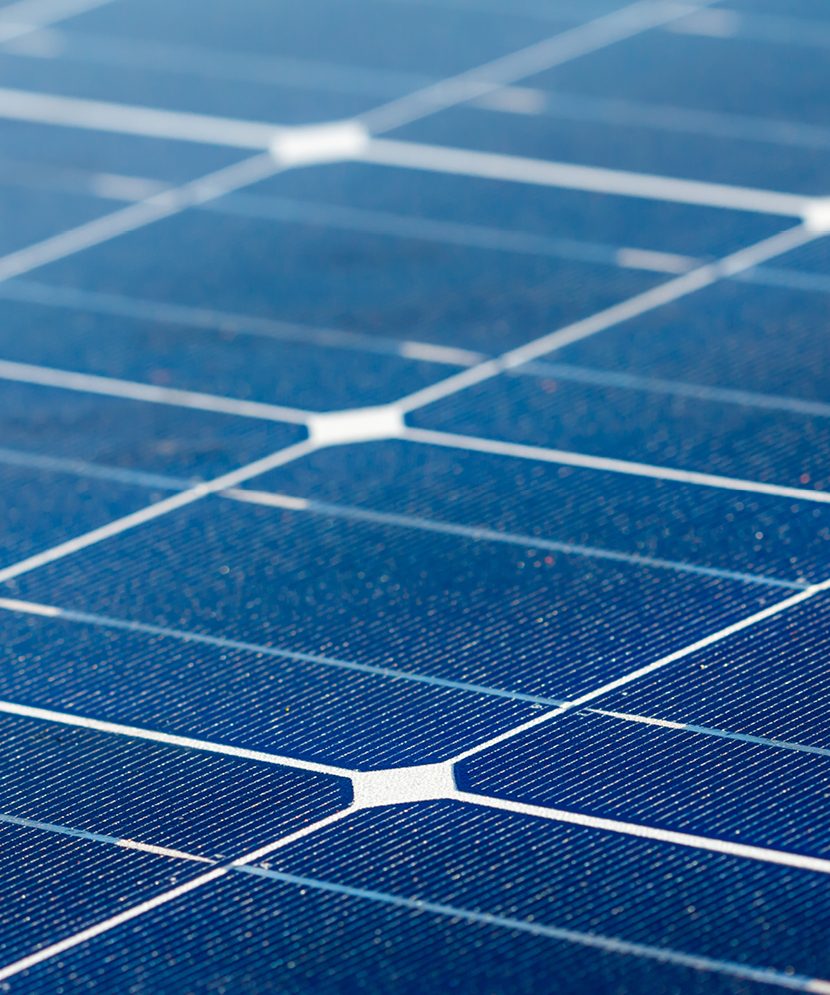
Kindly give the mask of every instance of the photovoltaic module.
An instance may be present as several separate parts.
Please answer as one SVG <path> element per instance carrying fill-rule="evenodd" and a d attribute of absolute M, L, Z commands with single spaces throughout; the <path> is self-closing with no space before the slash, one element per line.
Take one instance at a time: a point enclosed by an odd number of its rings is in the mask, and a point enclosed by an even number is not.
<path fill-rule="evenodd" d="M 830 6 L 823 0 L 203 0 L 0 0 L 0 993 L 243 995 L 762 995 L 786 990 L 830 994 Z"/>

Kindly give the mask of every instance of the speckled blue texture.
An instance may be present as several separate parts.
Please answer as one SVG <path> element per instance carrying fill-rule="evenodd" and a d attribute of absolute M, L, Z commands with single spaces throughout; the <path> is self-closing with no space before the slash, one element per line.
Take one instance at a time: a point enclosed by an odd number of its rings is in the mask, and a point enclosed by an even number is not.
<path fill-rule="evenodd" d="M 699 6 L 613 0 L 235 0 L 79 0 L 78 4 L 0 3 L 0 994 L 45 995 L 759 995 L 829 991 L 830 586 L 830 239 L 819 230 L 830 189 L 830 20 L 823 0 L 731 0 Z M 301 134 L 275 129 L 346 120 L 349 129 Z M 321 161 L 287 165 L 299 147 Z M 377 132 L 361 144 L 356 116 Z"/>

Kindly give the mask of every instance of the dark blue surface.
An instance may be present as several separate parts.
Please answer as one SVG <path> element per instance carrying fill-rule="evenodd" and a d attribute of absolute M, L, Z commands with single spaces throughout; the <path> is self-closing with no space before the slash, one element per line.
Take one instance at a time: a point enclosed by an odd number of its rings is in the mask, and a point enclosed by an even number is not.
<path fill-rule="evenodd" d="M 0 380 L 0 416 L 3 420 L 3 448 L 31 454 L 86 460 L 107 466 L 196 479 L 211 478 L 303 438 L 306 430 L 297 426 L 156 403 Z"/>
<path fill-rule="evenodd" d="M 357 769 L 379 768 L 433 762 L 449 758 L 495 731 L 505 731 L 539 713 L 541 706 L 475 691 L 441 686 L 426 675 L 404 670 L 405 678 L 358 668 L 353 662 L 323 655 L 304 659 L 264 646 L 243 647 L 189 638 L 187 632 L 164 635 L 115 628 L 118 620 L 102 618 L 97 624 L 12 615 L 4 619 L 5 650 L 0 675 L 0 695 L 20 703 L 227 745 Z"/>
<path fill-rule="evenodd" d="M 240 150 L 174 140 L 161 141 L 143 136 L 65 127 L 52 127 L 26 122 L 1 120 L 0 125 L 2 160 L 6 169 L 14 167 L 25 173 L 30 166 L 37 174 L 46 166 L 64 169 L 73 168 L 94 172 L 143 177 L 172 182 L 182 182 L 239 161 L 245 156 Z"/>
<path fill-rule="evenodd" d="M 471 33 L 469 16 L 463 11 L 435 5 L 426 17 L 418 7 L 358 0 L 347 9 L 321 0 L 310 0 L 300 8 L 275 8 L 266 0 L 252 0 L 238 9 L 230 19 L 222 0 L 210 0 L 201 5 L 199 19 L 183 19 L 181 9 L 158 0 L 150 0 L 138 6 L 128 3 L 91 11 L 73 20 L 72 27 L 82 30 L 109 31 L 117 35 L 205 46 L 208 53 L 213 49 L 260 53 L 266 56 L 331 62 L 362 67 L 384 67 L 442 78 L 539 40 L 540 32 L 557 30 L 528 17 L 518 17 L 507 11 L 504 16 L 489 15 L 478 19 Z M 458 45 L 458 32 L 465 32 L 465 45 Z M 566 23 L 574 18 L 571 10 L 561 19 Z"/>
<path fill-rule="evenodd" d="M 780 988 L 606 952 L 495 925 L 478 924 L 408 908 L 391 907 L 370 898 L 353 897 L 239 872 L 145 917 L 143 930 L 122 928 L 26 973 L 18 982 L 39 995 L 59 991 L 66 975 L 93 989 L 164 993 L 228 989 L 249 995 L 277 990 L 298 995 L 311 991 L 328 995 L 369 991 L 392 991 L 415 995 L 430 990 L 486 995 L 494 991 L 532 994 L 541 991 L 580 995 L 587 991 L 647 991 L 660 995 L 672 995 L 679 991 L 693 995 L 769 995 Z"/>
<path fill-rule="evenodd" d="M 0 716 L 0 730 L 5 748 L 0 776 L 0 807 L 5 815 L 45 822 L 67 822 L 76 829 L 181 849 L 200 856 L 224 859 L 237 857 L 257 846 L 261 839 L 290 833 L 342 807 L 352 799 L 348 781 L 252 760 L 247 760 L 132 739 L 91 730 L 60 726 L 37 720 Z M 208 814 L 211 808 L 223 811 L 226 817 L 218 822 Z"/>
<path fill-rule="evenodd" d="M 177 111 L 203 113 L 247 119 L 263 119 L 278 124 L 296 124 L 358 114 L 373 102 L 371 96 L 333 93 L 315 85 L 312 73 L 308 74 L 306 86 L 290 88 L 216 79 L 206 81 L 203 77 L 188 77 L 176 72 L 152 71 L 139 67 L 121 65 L 115 74 L 111 65 L 52 59 L 44 65 L 42 60 L 7 55 L 0 57 L 0 83 L 5 87 L 62 94 L 87 99 L 114 101 L 137 106 L 154 106 Z M 106 38 L 98 43 L 105 46 Z"/>
<path fill-rule="evenodd" d="M 678 114 L 666 111 L 653 123 L 653 111 L 644 122 L 642 113 L 605 107 L 588 116 L 583 97 L 575 105 L 571 98 L 551 101 L 546 115 L 508 115 L 480 109 L 456 108 L 401 128 L 399 134 L 407 139 L 600 167 L 823 196 L 826 192 L 826 178 L 830 162 L 829 136 L 823 129 L 818 140 L 813 133 L 797 142 L 781 142 L 773 129 L 761 129 L 755 120 L 749 136 L 743 137 L 740 129 L 728 119 L 716 130 L 696 123 L 681 128 Z M 663 117 L 669 117 L 669 127 L 663 125 Z"/>
<path fill-rule="evenodd" d="M 535 804 L 644 823 L 759 846 L 780 848 L 822 856 L 830 852 L 830 838 L 824 817 L 830 773 L 830 757 L 694 732 L 659 727 L 588 712 L 574 714 L 524 733 L 460 765 L 458 784 L 468 790 Z"/>
<path fill-rule="evenodd" d="M 725 402 L 664 390 L 636 389 L 559 379 L 555 373 L 547 376 L 510 375 L 496 382 L 488 382 L 414 413 L 410 420 L 419 427 L 447 429 L 454 432 L 643 463 L 825 491 L 830 484 L 826 464 L 830 449 L 830 422 L 825 415 Z"/>
<path fill-rule="evenodd" d="M 398 237 L 364 234 L 357 241 L 352 233 L 311 226 L 191 211 L 43 268 L 39 273 L 43 281 L 261 316 L 399 338 L 416 338 L 447 345 L 498 352 L 659 283 L 659 276 L 603 265 L 458 246 L 421 243 Z M 318 273 L 325 273 L 325 294 L 318 293 Z"/>
<path fill-rule="evenodd" d="M 827 619 L 830 603 L 825 595 L 782 616 L 765 621 L 752 633 L 735 634 L 718 645 L 699 652 L 631 686 L 597 700 L 598 707 L 707 726 L 830 749 L 826 717 L 827 709 Z"/>
<path fill-rule="evenodd" d="M 783 14 L 790 14 L 799 19 L 814 18 L 818 20 L 826 14 L 826 8 L 822 0 L 733 0 L 732 6 L 738 10 L 782 15 Z"/>
<path fill-rule="evenodd" d="M 625 46 L 611 46 L 528 79 L 526 83 L 562 91 L 606 96 L 610 79 L 614 81 L 614 96 L 658 104 L 819 124 L 826 124 L 830 107 L 830 93 L 827 89 L 826 52 L 805 50 L 789 65 L 787 73 L 769 73 L 767 59 L 775 57 L 776 46 L 767 47 L 739 39 L 724 39 L 666 33 L 648 32 L 628 41 Z"/>
<path fill-rule="evenodd" d="M 0 353 L 6 359 L 254 401 L 318 410 L 384 403 L 428 385 L 451 372 L 445 366 L 357 348 L 319 347 L 313 338 L 326 340 L 326 330 L 298 325 L 267 329 L 216 313 L 200 323 L 198 313 L 190 324 L 165 322 L 163 313 L 156 317 L 122 314 L 114 321 L 112 314 L 12 302 L 3 302 L 4 323 L 0 330 Z M 61 336 L 54 337 L 55 323 L 61 326 Z M 42 299 L 50 300 L 49 288 L 43 289 Z M 276 425 L 275 432 L 285 432 L 285 426 Z M 200 357 L 198 365 L 193 365 L 193 355 Z"/>
<path fill-rule="evenodd" d="M 827 949 L 810 932 L 796 927 L 799 911 L 809 906 L 822 922 L 828 916 L 826 887 L 812 875 L 580 827 L 559 825 L 523 816 L 443 802 L 412 809 L 392 807 L 356 816 L 353 823 L 325 828 L 314 842 L 302 841 L 268 859 L 269 869 L 510 917 L 633 942 L 660 942 L 669 948 L 711 957 L 750 962 L 754 945 L 766 930 L 775 933 L 778 948 L 762 953 L 768 965 L 784 969 L 796 959 L 818 972 L 827 972 Z M 364 849 L 372 853 L 371 863 L 361 857 Z"/>
<path fill-rule="evenodd" d="M 4 461 L 5 452 L 0 451 L 0 567 L 50 548 L 71 535 L 105 525 L 114 519 L 141 509 L 151 502 L 167 496 L 165 489 L 132 483 L 128 484 L 87 478 L 81 475 L 33 467 L 10 465 Z"/>
<path fill-rule="evenodd" d="M 215 207 L 249 198 L 262 193 L 296 202 L 317 204 L 320 224 L 339 218 L 333 210 L 326 211 L 321 205 L 345 207 L 356 216 L 360 210 L 378 212 L 401 219 L 424 219 L 468 225 L 471 239 L 482 229 L 494 230 L 492 241 L 507 251 L 512 246 L 511 232 L 541 237 L 537 251 L 542 252 L 542 244 L 569 243 L 575 256 L 580 242 L 586 255 L 593 245 L 599 261 L 612 262 L 614 249 L 623 246 L 694 256 L 720 255 L 787 227 L 787 220 L 743 212 L 605 195 L 556 188 L 408 170 L 396 170 L 368 164 L 344 163 L 290 172 L 265 180 L 251 188 L 250 194 L 227 197 Z M 409 235 L 416 237 L 420 229 L 411 224 Z M 399 220 L 400 228 L 406 233 L 405 221 Z M 568 257 L 563 244 L 562 255 Z"/>
<path fill-rule="evenodd" d="M 127 904 L 147 900 L 189 880 L 205 869 L 204 865 L 114 847 L 33 828 L 4 824 L 0 828 L 0 881 L 5 899 L 1 913 L 4 954 L 8 962 L 23 957 L 61 937 L 92 926 L 122 911 Z"/>
<path fill-rule="evenodd" d="M 12 581 L 15 596 L 298 651 L 343 657 L 359 662 L 553 698 L 574 697 L 625 673 L 642 661 L 659 658 L 776 600 L 780 592 L 753 583 L 698 576 L 441 535 L 414 536 L 401 528 L 253 506 L 212 498 L 115 538 L 105 547 L 91 549 Z"/>
<path fill-rule="evenodd" d="M 324 450 L 254 479 L 245 487 L 303 497 L 346 516 L 362 510 L 407 516 L 410 528 L 440 528 L 442 524 L 489 530 L 520 546 L 539 541 L 576 545 L 593 554 L 659 558 L 675 569 L 709 568 L 750 573 L 761 579 L 822 580 L 830 541 L 830 510 L 826 506 L 764 495 L 733 492 L 635 476 L 398 441 L 386 441 Z M 519 492 L 521 503 L 511 500 Z"/>
<path fill-rule="evenodd" d="M 775 239 L 830 192 L 830 24 L 823 0 L 740 0 L 689 7 L 610 0 L 310 0 L 298 5 L 260 0 L 90 0 L 90 6 L 0 3 L 0 990 L 16 995 L 417 995 L 756 995 L 830 991 L 828 636 L 830 237 Z M 351 132 L 313 132 L 303 148 L 320 162 L 285 166 L 296 134 L 269 130 L 362 114 L 383 143 L 336 151 L 328 141 Z M 520 157 L 645 173 L 623 197 L 601 171 L 588 171 L 597 192 L 567 190 Z M 709 266 L 704 290 L 683 273 L 762 243 L 781 248 L 744 273 Z M 500 355 L 583 320 L 572 345 L 531 345 L 521 365 Z M 395 153 L 410 167 L 362 163 Z M 660 184 L 662 178 L 710 181 L 722 186 Z"/>
<path fill-rule="evenodd" d="M 645 377 L 673 379 L 697 385 L 714 386 L 758 392 L 799 401 L 830 401 L 830 350 L 823 327 L 830 301 L 825 293 L 750 284 L 722 283 L 654 312 L 622 324 L 591 339 L 551 353 L 548 361 L 629 373 Z M 776 363 L 769 363 L 770 348 L 775 350 Z M 788 256 L 784 256 L 776 265 L 787 266 Z M 806 370 L 804 356 L 812 357 Z"/>

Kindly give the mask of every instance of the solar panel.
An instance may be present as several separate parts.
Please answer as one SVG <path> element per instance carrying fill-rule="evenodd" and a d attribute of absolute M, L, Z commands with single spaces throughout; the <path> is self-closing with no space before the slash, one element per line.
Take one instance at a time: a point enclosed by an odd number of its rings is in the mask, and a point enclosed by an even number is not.
<path fill-rule="evenodd" d="M 301 5 L 254 0 L 20 0 L 0 3 L 0 603 L 0 986 L 11 993 L 664 993 L 830 992 L 828 766 L 828 415 L 830 20 L 825 0 L 517 0 L 307 0 Z"/>

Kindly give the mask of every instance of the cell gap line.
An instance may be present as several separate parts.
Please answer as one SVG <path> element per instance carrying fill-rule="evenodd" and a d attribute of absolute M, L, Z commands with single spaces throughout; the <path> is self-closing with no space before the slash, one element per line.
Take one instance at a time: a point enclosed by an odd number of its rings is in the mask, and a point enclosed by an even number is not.
<path fill-rule="evenodd" d="M 15 40 L 57 23 L 105 5 L 113 0 L 19 0 L 0 9 L 0 44 Z"/>
<path fill-rule="evenodd" d="M 482 752 L 533 728 L 546 723 L 567 712 L 580 708 L 601 697 L 666 667 L 675 662 L 718 643 L 739 632 L 757 625 L 823 593 L 830 589 L 830 578 L 815 584 L 802 591 L 775 603 L 663 657 L 635 669 L 596 688 L 550 711 L 535 717 L 462 752 L 453 759 L 455 763 Z"/>

